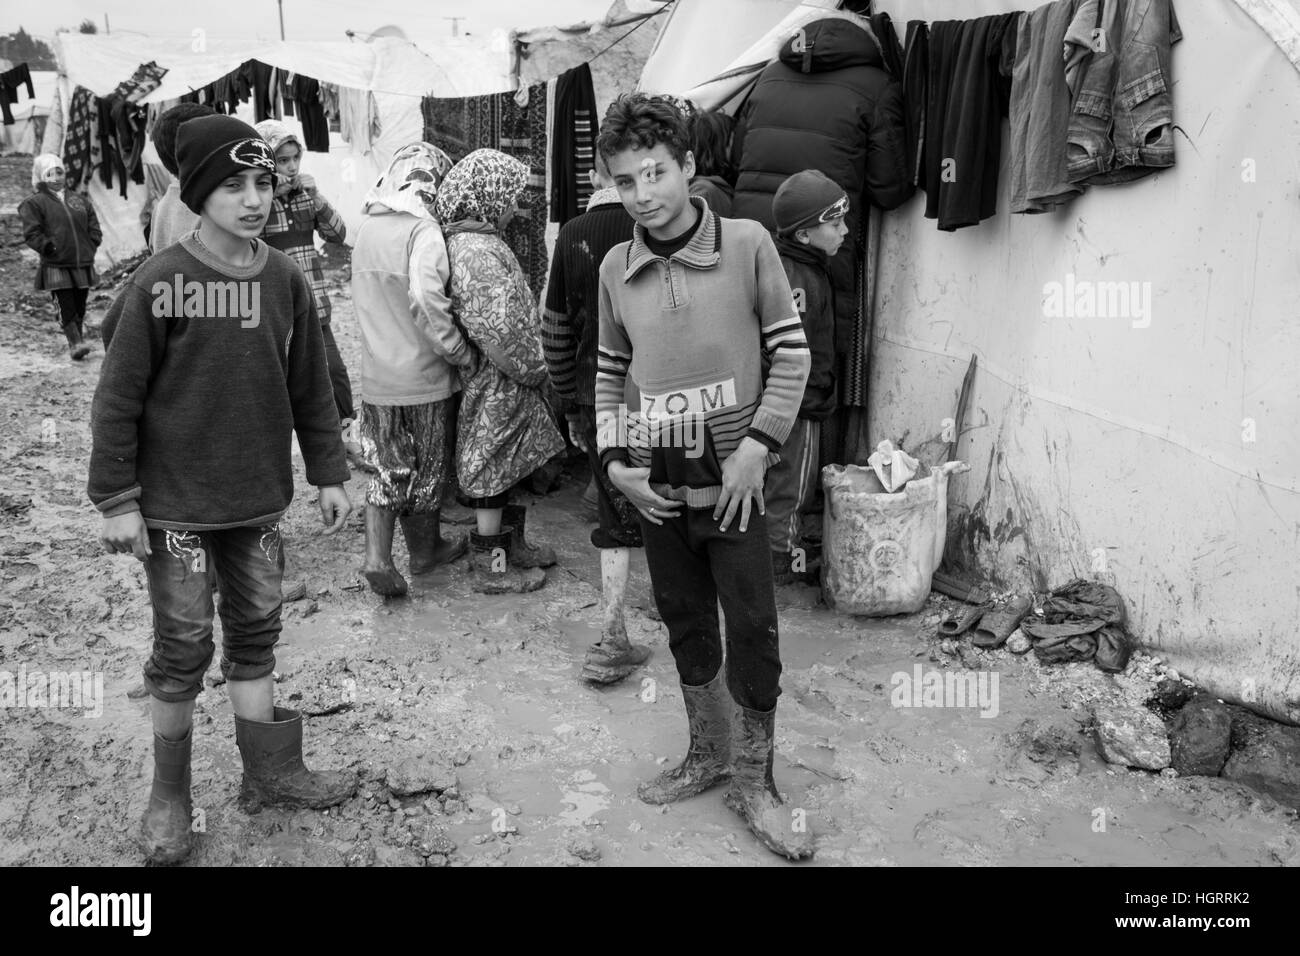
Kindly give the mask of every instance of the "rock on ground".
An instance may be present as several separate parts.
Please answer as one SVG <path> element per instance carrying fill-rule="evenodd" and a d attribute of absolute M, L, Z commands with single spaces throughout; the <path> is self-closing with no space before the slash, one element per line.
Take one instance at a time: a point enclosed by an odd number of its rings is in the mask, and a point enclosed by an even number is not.
<path fill-rule="evenodd" d="M 1111 763 L 1158 771 L 1170 766 L 1171 756 L 1169 742 L 1163 722 L 1155 715 L 1143 708 L 1120 706 L 1098 706 L 1094 711 L 1094 738 L 1099 751 L 1105 760 Z"/>
<path fill-rule="evenodd" d="M 1266 794 L 1289 807 L 1300 810 L 1300 728 L 1292 727 L 1270 721 L 1242 708 L 1233 708 L 1231 735 L 1232 752 L 1222 770 L 1223 777 L 1237 781 Z"/>
<path fill-rule="evenodd" d="M 1181 775 L 1195 775 L 1218 776 L 1229 756 L 1231 736 L 1232 718 L 1227 707 L 1208 694 L 1199 694 L 1179 711 L 1170 730 L 1171 765 Z"/>

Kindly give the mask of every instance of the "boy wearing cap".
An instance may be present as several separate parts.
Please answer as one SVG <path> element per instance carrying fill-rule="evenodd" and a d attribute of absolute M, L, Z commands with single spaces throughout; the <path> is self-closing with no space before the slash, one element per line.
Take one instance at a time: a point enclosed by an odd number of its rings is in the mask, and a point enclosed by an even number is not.
<path fill-rule="evenodd" d="M 319 486 L 321 514 L 331 533 L 342 527 L 352 508 L 343 485 L 349 476 L 310 287 L 293 260 L 257 239 L 266 221 L 275 182 L 274 156 L 255 130 L 232 117 L 217 115 L 188 120 L 176 135 L 181 200 L 200 217 L 198 230 L 141 264 L 112 306 L 104 324 L 108 348 L 93 402 L 89 497 L 105 517 L 101 539 L 109 553 L 131 553 L 144 563 L 154 616 L 154 646 L 143 673 L 151 698 L 155 762 L 152 792 L 142 822 L 143 849 L 154 862 L 177 862 L 190 851 L 190 763 L 194 701 L 213 653 L 211 573 L 218 570 L 222 583 L 223 674 L 235 717 L 236 739 L 245 766 L 240 801 L 251 810 L 265 803 L 298 807 L 328 807 L 351 797 L 357 783 L 352 773 L 311 773 L 302 762 L 302 716 L 273 704 L 274 647 L 279 636 L 283 553 L 278 523 L 293 497 L 290 433 L 296 432 L 310 483 Z"/>
<path fill-rule="evenodd" d="M 818 170 L 806 170 L 788 177 L 774 195 L 773 214 L 777 229 L 776 247 L 793 293 L 811 355 L 811 366 L 797 419 L 780 451 L 781 461 L 768 468 L 764 488 L 768 531 L 775 582 L 779 585 L 793 582 L 798 574 L 807 572 L 806 556 L 794 550 L 799 544 L 799 514 L 814 503 L 819 468 L 820 429 L 836 407 L 834 338 L 835 304 L 829 262 L 837 253 L 848 231 L 845 220 L 850 203 L 844 190 Z"/>
<path fill-rule="evenodd" d="M 780 800 L 772 776 L 775 718 L 781 668 L 771 564 L 763 517 L 763 475 L 795 422 L 809 366 L 808 349 L 787 281 L 768 233 L 755 221 L 723 219 L 687 191 L 695 168 L 683 115 L 664 98 L 631 94 L 620 97 L 605 114 L 597 143 L 625 208 L 635 221 L 632 239 L 611 248 L 600 268 L 598 358 L 595 394 L 601 461 L 613 482 L 638 509 L 656 604 L 667 628 L 687 711 L 690 743 L 684 762 L 637 789 L 641 800 L 661 805 L 691 796 L 731 780 L 725 800 L 769 850 L 796 860 L 812 855 L 811 837 Z M 726 667 L 717 609 L 720 601 L 726 620 Z M 761 371 L 764 354 L 771 362 L 765 382 Z"/>

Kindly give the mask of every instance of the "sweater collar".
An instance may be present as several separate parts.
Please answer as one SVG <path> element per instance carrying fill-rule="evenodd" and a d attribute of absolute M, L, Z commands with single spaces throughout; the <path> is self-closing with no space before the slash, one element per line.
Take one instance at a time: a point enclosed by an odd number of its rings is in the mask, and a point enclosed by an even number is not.
<path fill-rule="evenodd" d="M 721 231 L 717 216 L 709 208 L 703 197 L 695 196 L 689 200 L 701 210 L 702 220 L 688 244 L 669 258 L 699 269 L 713 268 L 720 260 Z M 631 281 L 648 263 L 667 261 L 652 252 L 645 242 L 645 228 L 637 222 L 633 230 L 633 236 L 628 248 L 624 282 Z"/>

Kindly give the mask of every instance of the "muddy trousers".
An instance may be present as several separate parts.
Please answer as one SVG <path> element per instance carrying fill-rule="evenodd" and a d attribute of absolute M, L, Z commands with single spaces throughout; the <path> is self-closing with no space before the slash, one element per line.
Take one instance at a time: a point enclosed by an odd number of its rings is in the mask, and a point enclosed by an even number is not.
<path fill-rule="evenodd" d="M 51 293 L 56 300 L 60 313 L 59 318 L 60 324 L 65 326 L 71 322 L 84 321 L 89 291 L 89 288 L 75 288 L 57 289 Z"/>
<path fill-rule="evenodd" d="M 710 510 L 683 509 L 681 515 L 657 526 L 642 520 L 642 536 L 656 603 L 669 634 L 669 642 L 682 684 L 702 686 L 714 678 L 724 659 L 718 612 L 720 602 L 726 624 L 727 685 L 735 701 L 752 710 L 768 711 L 776 706 L 781 668 L 773 576 L 764 516 L 752 512 L 746 532 L 740 532 L 738 514 L 726 532 L 720 532 Z"/>
<path fill-rule="evenodd" d="M 144 668 L 145 686 L 153 697 L 170 702 L 192 700 L 202 689 L 204 675 L 214 654 L 212 576 L 219 572 L 221 587 L 219 610 L 223 635 L 222 674 L 228 680 L 254 680 L 274 672 L 274 647 L 281 631 L 281 587 L 284 564 L 283 547 L 278 525 L 205 531 L 149 530 L 151 553 L 145 566 L 154 619 L 153 651 Z"/>

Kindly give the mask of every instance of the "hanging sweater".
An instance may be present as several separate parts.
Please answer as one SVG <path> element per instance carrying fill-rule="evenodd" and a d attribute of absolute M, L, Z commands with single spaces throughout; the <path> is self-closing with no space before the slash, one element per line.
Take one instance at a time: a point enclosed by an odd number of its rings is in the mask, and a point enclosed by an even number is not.
<path fill-rule="evenodd" d="M 237 267 L 221 262 L 190 236 L 156 254 L 139 267 L 111 307 L 101 329 L 106 352 L 92 406 L 92 447 L 88 487 L 89 498 L 107 517 L 139 509 L 150 528 L 209 530 L 275 523 L 293 498 L 290 434 L 296 431 L 310 485 L 341 485 L 349 476 L 325 358 L 324 341 L 306 278 L 290 258 L 260 242 L 252 265 Z"/>
<path fill-rule="evenodd" d="M 632 240 L 612 248 L 600 270 L 600 331 L 596 382 L 597 440 L 605 467 L 615 460 L 650 469 L 653 490 L 695 509 L 713 508 L 721 494 L 722 464 L 747 436 L 768 447 L 767 464 L 774 464 L 798 414 L 810 365 L 809 349 L 786 275 L 768 232 L 755 221 L 721 219 L 698 197 L 691 200 L 703 217 L 687 245 L 664 260 L 647 247 L 644 227 L 636 224 Z M 771 369 L 764 385 L 761 362 L 766 352 Z"/>

